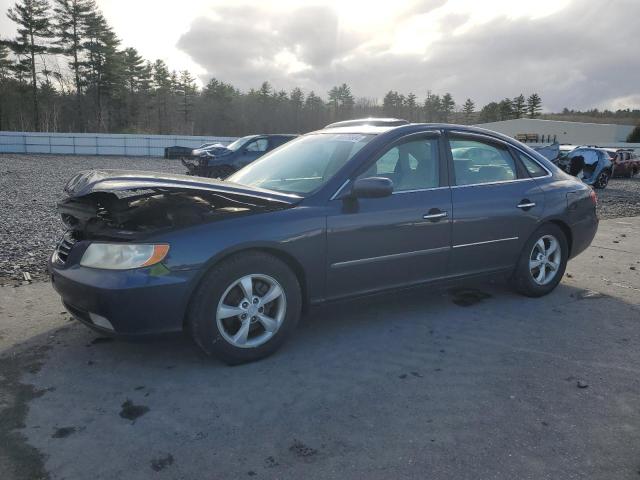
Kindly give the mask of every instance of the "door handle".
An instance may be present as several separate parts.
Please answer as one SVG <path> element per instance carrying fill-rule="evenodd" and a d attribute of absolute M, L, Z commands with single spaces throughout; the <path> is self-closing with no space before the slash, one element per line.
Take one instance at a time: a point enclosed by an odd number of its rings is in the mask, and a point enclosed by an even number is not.
<path fill-rule="evenodd" d="M 423 215 L 423 219 L 432 220 L 437 220 L 448 216 L 448 213 L 445 211 L 430 211 L 430 213 Z"/>
<path fill-rule="evenodd" d="M 524 200 L 522 200 L 516 207 L 525 210 L 527 210 L 531 208 L 536 206 L 536 203 L 530 201 L 526 199 Z"/>

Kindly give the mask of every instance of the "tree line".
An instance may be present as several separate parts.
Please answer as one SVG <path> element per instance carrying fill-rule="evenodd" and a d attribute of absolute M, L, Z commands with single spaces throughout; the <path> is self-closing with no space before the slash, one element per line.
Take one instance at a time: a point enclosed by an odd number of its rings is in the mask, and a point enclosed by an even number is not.
<path fill-rule="evenodd" d="M 415 121 L 469 123 L 486 122 L 524 117 L 534 118 L 540 115 L 542 100 L 537 93 L 489 103 L 478 110 L 470 98 L 458 106 L 450 93 L 439 95 L 428 91 L 422 100 L 413 93 L 403 94 L 389 90 L 381 104 L 375 99 L 363 97 L 356 98 L 347 84 L 335 85 L 324 97 L 313 91 L 306 93 L 296 87 L 290 91 L 278 90 L 267 81 L 245 92 L 228 83 L 214 78 L 200 88 L 190 71 L 173 71 L 163 60 L 147 61 L 133 47 L 124 47 L 98 7 L 94 0 L 18 0 L 6 13 L 18 28 L 15 38 L 0 38 L 0 130 L 79 132 L 143 133 L 235 136 L 249 133 L 302 132 L 320 128 L 330 122 L 368 116 L 393 116 Z"/>

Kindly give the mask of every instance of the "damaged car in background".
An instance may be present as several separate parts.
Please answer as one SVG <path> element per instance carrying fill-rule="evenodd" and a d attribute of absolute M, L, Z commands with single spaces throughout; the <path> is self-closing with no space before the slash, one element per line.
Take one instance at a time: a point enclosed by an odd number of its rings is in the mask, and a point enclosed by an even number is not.
<path fill-rule="evenodd" d="M 398 126 L 356 126 L 328 128 L 298 137 L 222 181 L 191 176 L 129 171 L 91 171 L 78 173 L 67 185 L 57 208 L 68 230 L 48 262 L 52 283 L 68 311 L 81 322 L 105 335 L 126 336 L 186 331 L 204 351 L 232 364 L 256 360 L 276 351 L 295 328 L 303 310 L 312 305 L 382 291 L 452 281 L 480 275 L 504 275 L 519 293 L 534 297 L 550 293 L 561 280 L 568 260 L 586 249 L 597 231 L 596 194 L 592 189 L 562 171 L 528 147 L 497 133 L 473 127 L 438 124 L 410 124 Z"/>
<path fill-rule="evenodd" d="M 182 162 L 185 166 L 189 175 L 224 179 L 241 168 L 256 160 L 266 153 L 282 145 L 296 137 L 296 135 L 284 134 L 271 134 L 267 135 L 251 135 L 239 138 L 227 146 L 221 144 L 205 145 L 193 150 L 188 159 L 183 158 Z"/>

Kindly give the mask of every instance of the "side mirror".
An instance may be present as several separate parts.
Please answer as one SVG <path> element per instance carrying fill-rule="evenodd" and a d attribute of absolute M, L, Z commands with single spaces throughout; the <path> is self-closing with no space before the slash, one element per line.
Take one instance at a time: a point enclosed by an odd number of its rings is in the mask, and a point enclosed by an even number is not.
<path fill-rule="evenodd" d="M 383 177 L 368 177 L 355 180 L 349 196 L 356 198 L 380 198 L 390 196 L 393 191 L 393 183 L 389 178 Z"/>

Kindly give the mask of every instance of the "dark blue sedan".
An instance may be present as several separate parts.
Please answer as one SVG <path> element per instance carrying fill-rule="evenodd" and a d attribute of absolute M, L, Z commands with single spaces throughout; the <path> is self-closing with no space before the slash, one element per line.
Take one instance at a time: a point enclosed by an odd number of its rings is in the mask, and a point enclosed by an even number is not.
<path fill-rule="evenodd" d="M 214 144 L 204 145 L 191 151 L 191 160 L 182 159 L 182 163 L 187 167 L 187 174 L 192 175 L 224 179 L 241 168 L 256 160 L 268 152 L 295 138 L 298 135 L 284 134 L 268 134 L 264 135 L 250 135 L 239 138 L 228 145 Z"/>
<path fill-rule="evenodd" d="M 250 362 L 274 352 L 293 331 L 302 312 L 308 305 L 387 290 L 493 274 L 507 275 L 515 289 L 528 297 L 549 294 L 562 278 L 568 260 L 587 248 L 597 231 L 596 196 L 591 188 L 565 173 L 525 145 L 494 132 L 459 125 L 411 124 L 393 127 L 361 126 L 330 128 L 303 135 L 235 173 L 227 181 L 135 171 L 90 171 L 80 173 L 68 183 L 58 209 L 69 230 L 50 259 L 52 282 L 70 313 L 78 320 L 103 333 L 133 335 L 188 330 L 202 350 L 230 363 Z"/>

